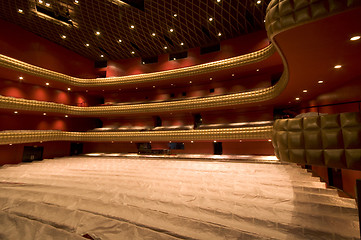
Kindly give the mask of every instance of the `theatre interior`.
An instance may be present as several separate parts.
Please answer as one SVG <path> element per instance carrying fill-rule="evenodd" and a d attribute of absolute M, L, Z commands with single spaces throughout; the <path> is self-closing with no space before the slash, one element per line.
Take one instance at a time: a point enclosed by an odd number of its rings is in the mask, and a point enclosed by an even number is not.
<path fill-rule="evenodd" d="M 29 239 L 158 239 L 304 239 L 351 240 L 360 239 L 359 200 L 361 196 L 361 0 L 81 0 L 14 0 L 0 3 L 0 239 L 8 240 Z"/>

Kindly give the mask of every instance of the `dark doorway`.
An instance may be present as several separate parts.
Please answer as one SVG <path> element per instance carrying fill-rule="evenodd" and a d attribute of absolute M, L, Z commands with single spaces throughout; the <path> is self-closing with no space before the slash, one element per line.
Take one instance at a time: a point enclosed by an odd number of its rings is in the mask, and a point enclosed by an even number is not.
<path fill-rule="evenodd" d="M 222 142 L 214 142 L 214 155 L 222 155 L 223 151 L 222 144 Z"/>
<path fill-rule="evenodd" d="M 83 152 L 83 143 L 71 143 L 70 150 L 70 156 L 82 154 Z"/>
<path fill-rule="evenodd" d="M 24 146 L 23 156 L 22 161 L 25 162 L 30 162 L 36 160 L 42 160 L 43 158 L 43 147 L 28 146 Z"/>
<path fill-rule="evenodd" d="M 161 120 L 160 116 L 155 116 L 153 117 L 154 121 L 154 127 L 158 127 L 162 126 L 162 118 Z"/>
<path fill-rule="evenodd" d="M 342 172 L 341 169 L 332 168 L 328 168 L 328 175 L 329 185 L 337 188 L 342 190 L 343 188 L 342 176 Z"/>
<path fill-rule="evenodd" d="M 202 118 L 201 114 L 195 114 L 193 115 L 194 121 L 194 129 L 197 129 L 202 123 Z"/>

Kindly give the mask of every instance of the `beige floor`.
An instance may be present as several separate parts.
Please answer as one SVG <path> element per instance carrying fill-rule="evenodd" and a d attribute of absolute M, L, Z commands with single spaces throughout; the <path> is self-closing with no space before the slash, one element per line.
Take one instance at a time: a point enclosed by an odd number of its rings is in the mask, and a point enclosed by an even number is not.
<path fill-rule="evenodd" d="M 280 164 L 271 157 L 259 160 L 239 157 L 238 161 L 210 160 L 196 161 L 192 159 L 146 158 L 102 155 L 95 157 L 70 157 L 2 167 L 0 171 L 0 239 L 77 239 L 86 233 L 96 239 L 294 239 L 355 239 L 359 237 L 357 209 L 353 199 L 340 198 L 334 190 L 325 189 L 325 185 L 304 170 L 292 164 Z"/>

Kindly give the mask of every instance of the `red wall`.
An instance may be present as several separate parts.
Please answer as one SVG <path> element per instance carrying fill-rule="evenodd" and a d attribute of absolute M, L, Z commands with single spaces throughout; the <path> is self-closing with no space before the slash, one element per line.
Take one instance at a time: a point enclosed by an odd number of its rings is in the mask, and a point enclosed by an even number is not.
<path fill-rule="evenodd" d="M 200 55 L 200 48 L 188 49 L 188 57 L 184 59 L 180 59 L 175 61 L 169 61 L 169 56 L 166 54 L 158 56 L 158 63 L 148 64 L 143 65 L 140 58 L 135 58 L 113 61 L 112 60 L 108 61 L 107 73 L 107 77 L 120 76 L 154 72 L 190 66 L 223 59 L 240 55 L 255 51 L 263 48 L 269 44 L 266 32 L 264 31 L 261 31 L 221 42 L 221 51 L 202 55 Z"/>
<path fill-rule="evenodd" d="M 58 141 L 60 142 L 54 142 L 32 143 L 22 144 L 4 145 L 0 145 L 0 166 L 6 164 L 17 164 L 22 162 L 22 159 L 24 146 L 33 146 L 44 147 L 43 158 L 46 159 L 58 157 L 69 156 L 70 152 L 70 142 L 64 142 Z"/>
<path fill-rule="evenodd" d="M 0 41 L 0 53 L 7 56 L 38 66 L 51 70 L 78 77 L 94 77 L 94 62 L 71 51 L 61 46 L 27 31 L 17 25 L 15 25 L 0 19 L 1 32 Z"/>

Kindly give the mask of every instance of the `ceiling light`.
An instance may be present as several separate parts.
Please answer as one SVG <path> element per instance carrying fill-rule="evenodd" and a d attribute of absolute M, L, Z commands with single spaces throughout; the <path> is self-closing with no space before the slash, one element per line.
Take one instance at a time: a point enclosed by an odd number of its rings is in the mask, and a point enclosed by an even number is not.
<path fill-rule="evenodd" d="M 236 76 L 234 75 L 236 74 L 232 74 L 232 77 Z"/>
<path fill-rule="evenodd" d="M 210 16 L 209 21 L 213 21 L 213 18 L 211 17 Z"/>
<path fill-rule="evenodd" d="M 155 88 L 155 86 L 152 87 Z"/>
<path fill-rule="evenodd" d="M 18 111 L 14 111 L 14 114 L 18 114 Z"/>
<path fill-rule="evenodd" d="M 68 115 L 65 115 L 65 118 L 68 118 Z"/>
<path fill-rule="evenodd" d="M 265 18 L 263 22 L 265 23 L 266 22 Z"/>
<path fill-rule="evenodd" d="M 99 36 L 101 33 L 98 31 L 96 31 L 95 34 Z"/>
<path fill-rule="evenodd" d="M 176 60 L 176 58 L 173 58 L 173 60 Z"/>
<path fill-rule="evenodd" d="M 221 0 L 217 0 L 218 3 L 222 1 Z"/>
<path fill-rule="evenodd" d="M 353 36 L 355 37 L 351 37 L 350 40 L 353 41 L 359 40 L 361 37 L 359 36 Z M 19 8 L 19 10 L 20 10 L 20 9 Z"/>
<path fill-rule="evenodd" d="M 123 41 L 120 39 L 117 41 L 120 43 Z"/>
<path fill-rule="evenodd" d="M 50 3 L 48 3 L 44 4 L 48 7 L 50 7 Z"/>
<path fill-rule="evenodd" d="M 191 143 L 194 143 L 194 141 L 191 141 Z"/>
<path fill-rule="evenodd" d="M 242 142 L 242 140 L 238 141 L 241 142 Z"/>
<path fill-rule="evenodd" d="M 295 98 L 296 102 L 297 101 L 301 99 L 298 97 Z"/>
<path fill-rule="evenodd" d="M 132 50 L 131 54 L 135 54 L 134 50 L 133 52 Z"/>
<path fill-rule="evenodd" d="M 43 115 L 46 116 L 47 115 L 44 111 Z"/>
<path fill-rule="evenodd" d="M 150 34 L 154 37 L 155 35 L 156 37 L 156 33 L 155 33 Z"/>
<path fill-rule="evenodd" d="M 210 78 L 211 82 L 213 79 L 214 78 Z"/>
<path fill-rule="evenodd" d="M 88 47 L 91 45 L 87 43 L 86 42 L 85 46 Z"/>
<path fill-rule="evenodd" d="M 65 35 L 60 36 L 64 39 L 68 38 L 65 36 L 67 35 Z"/>
<path fill-rule="evenodd" d="M 179 44 L 182 46 L 185 44 L 182 42 Z"/>
<path fill-rule="evenodd" d="M 218 36 L 221 36 L 223 34 L 220 32 L 219 31 Z"/>
<path fill-rule="evenodd" d="M 143 64 L 145 64 L 144 60 L 142 63 Z"/>
<path fill-rule="evenodd" d="M 105 57 L 103 56 L 105 55 L 100 55 L 101 58 Z"/>
<path fill-rule="evenodd" d="M 215 143 L 218 141 L 214 140 L 214 144 Z"/>
<path fill-rule="evenodd" d="M 68 91 L 72 90 L 70 89 L 72 88 L 67 88 Z"/>
<path fill-rule="evenodd" d="M 43 3 L 43 0 L 41 0 L 37 1 L 41 4 Z"/>
<path fill-rule="evenodd" d="M 47 86 L 51 85 L 47 82 L 46 85 Z"/>
<path fill-rule="evenodd" d="M 257 69 L 256 71 L 259 72 L 261 70 Z"/>
<path fill-rule="evenodd" d="M 177 16 L 176 12 L 173 16 L 176 17 L 177 17 Z"/>
<path fill-rule="evenodd" d="M 193 81 L 189 81 L 190 85 L 192 82 Z"/>
<path fill-rule="evenodd" d="M 173 83 L 170 85 L 173 86 Z"/>
<path fill-rule="evenodd" d="M 164 46 L 164 49 L 167 49 L 167 46 Z"/>
<path fill-rule="evenodd" d="M 137 90 L 138 88 L 139 87 L 134 88 Z"/>
<path fill-rule="evenodd" d="M 168 30 L 171 32 L 172 32 L 175 30 L 173 29 Z"/>
<path fill-rule="evenodd" d="M 88 92 L 88 90 L 85 91 Z"/>
<path fill-rule="evenodd" d="M 318 83 L 321 84 L 325 81 L 322 80 L 319 80 Z"/>
<path fill-rule="evenodd" d="M 19 14 L 20 13 L 23 13 L 23 10 L 22 9 L 18 9 Z"/>
<path fill-rule="evenodd" d="M 260 4 L 261 4 L 261 0 L 259 0 L 255 3 Z"/>
<path fill-rule="evenodd" d="M 335 65 L 334 67 L 335 69 L 339 69 L 343 66 L 341 65 Z"/>
<path fill-rule="evenodd" d="M 136 27 L 133 25 L 131 25 L 130 28 L 133 29 Z"/>
<path fill-rule="evenodd" d="M 78 0 L 74 0 L 74 3 L 77 4 L 80 2 Z"/>
<path fill-rule="evenodd" d="M 309 91 L 305 89 L 304 91 L 303 89 L 303 93 L 307 93 Z"/>
<path fill-rule="evenodd" d="M 9 145 L 12 146 L 11 142 Z"/>
<path fill-rule="evenodd" d="M 268 142 L 271 142 L 273 140 L 269 139 L 268 138 Z"/>
<path fill-rule="evenodd" d="M 23 77 L 21 76 L 20 75 L 19 80 L 23 80 Z"/>

